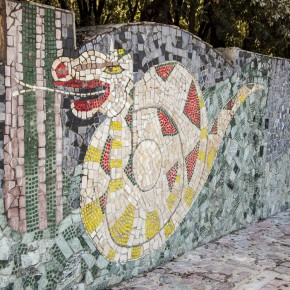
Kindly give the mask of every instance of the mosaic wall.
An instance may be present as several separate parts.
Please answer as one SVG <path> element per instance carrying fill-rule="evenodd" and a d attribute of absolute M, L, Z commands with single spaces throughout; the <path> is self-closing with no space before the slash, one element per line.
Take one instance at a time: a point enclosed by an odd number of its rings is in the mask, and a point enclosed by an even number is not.
<path fill-rule="evenodd" d="M 0 196 L 0 289 L 104 289 L 122 280 L 152 268 L 193 248 L 289 207 L 289 131 L 290 61 L 283 59 L 272 58 L 235 49 L 215 50 L 199 39 L 175 27 L 153 24 L 139 24 L 107 26 L 98 30 L 88 27 L 77 32 L 79 49 L 75 48 L 74 16 L 66 11 L 29 3 L 6 1 L 7 58 L 5 63 L 0 63 L 0 92 L 1 160 L 0 177 L 5 176 Z"/>

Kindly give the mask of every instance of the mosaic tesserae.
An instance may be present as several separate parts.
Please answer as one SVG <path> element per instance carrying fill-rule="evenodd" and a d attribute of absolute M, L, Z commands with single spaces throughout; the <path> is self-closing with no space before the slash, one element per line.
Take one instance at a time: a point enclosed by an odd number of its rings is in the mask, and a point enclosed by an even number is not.
<path fill-rule="evenodd" d="M 286 209 L 289 203 L 289 180 L 286 169 L 289 163 L 289 135 L 287 131 L 287 103 L 289 99 L 289 61 L 255 54 L 237 49 L 216 50 L 192 35 L 175 27 L 156 24 L 135 24 L 107 26 L 100 30 L 85 28 L 79 31 L 80 48 L 75 47 L 74 15 L 70 12 L 36 4 L 5 1 L 6 58 L 1 64 L 1 93 L 5 102 L 3 126 L 3 186 L 1 195 L 0 246 L 5 250 L 0 255 L 0 287 L 52 289 L 102 289 L 153 267 L 184 252 L 257 220 Z"/>

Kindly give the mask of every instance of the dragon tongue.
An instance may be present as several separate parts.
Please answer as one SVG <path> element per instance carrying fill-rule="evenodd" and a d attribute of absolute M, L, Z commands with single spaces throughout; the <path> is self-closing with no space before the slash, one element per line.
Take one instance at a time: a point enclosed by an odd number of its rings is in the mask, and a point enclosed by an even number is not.
<path fill-rule="evenodd" d="M 88 111 L 92 110 L 96 108 L 99 108 L 107 99 L 109 94 L 107 93 L 106 92 L 103 96 L 96 99 L 82 100 L 74 100 L 74 106 L 77 111 Z"/>

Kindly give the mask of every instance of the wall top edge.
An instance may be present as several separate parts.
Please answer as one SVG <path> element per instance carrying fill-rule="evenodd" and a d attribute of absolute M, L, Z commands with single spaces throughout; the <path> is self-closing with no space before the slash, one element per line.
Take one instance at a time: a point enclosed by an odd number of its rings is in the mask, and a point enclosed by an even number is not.
<path fill-rule="evenodd" d="M 39 7 L 41 7 L 54 10 L 60 11 L 64 13 L 69 13 L 74 15 L 75 13 L 72 11 L 56 7 L 44 4 L 37 3 L 32 1 L 27 1 L 29 2 L 25 2 Z M 22 4 L 25 3 L 21 1 L 21 2 L 13 0 L 5 0 L 6 3 L 11 3 Z"/>
<path fill-rule="evenodd" d="M 189 35 L 194 39 L 205 45 L 210 49 L 214 51 L 226 61 L 230 66 L 234 66 L 233 62 L 235 58 L 235 54 L 240 51 L 254 55 L 261 58 L 264 57 L 275 60 L 290 61 L 289 59 L 280 57 L 272 56 L 267 55 L 255 52 L 244 50 L 238 47 L 215 48 L 210 44 L 203 40 L 197 36 L 184 29 L 178 27 L 178 26 L 160 23 L 152 22 L 146 22 L 137 22 L 121 23 L 91 26 L 76 28 L 76 32 L 75 35 L 76 39 L 77 49 L 94 39 L 98 36 L 113 32 L 125 27 L 141 26 L 154 27 L 166 27 L 178 30 Z M 38 3 L 31 1 L 27 2 L 36 6 L 54 10 L 59 11 L 63 13 L 67 13 L 72 14 L 75 19 L 75 13 L 72 11 L 43 4 Z M 15 0 L 4 0 L 3 3 L 10 3 L 21 4 L 23 3 Z"/>
<path fill-rule="evenodd" d="M 184 29 L 179 28 L 178 26 L 160 23 L 152 22 L 147 22 L 142 22 L 127 23 L 111 24 L 101 25 L 82 27 L 76 29 L 76 36 L 77 46 L 80 47 L 84 45 L 92 40 L 98 36 L 113 32 L 125 27 L 139 26 L 158 27 L 167 27 L 173 29 L 179 30 L 184 33 L 191 35 L 195 39 L 207 46 L 210 49 L 214 50 L 219 56 L 223 57 L 230 66 L 233 66 L 232 62 L 228 59 L 223 56 L 223 53 L 216 49 L 214 49 L 212 45 L 204 41 L 197 36 Z"/>
<path fill-rule="evenodd" d="M 132 23 L 127 23 L 111 24 L 81 27 L 76 29 L 76 35 L 78 47 L 80 47 L 84 45 L 98 36 L 113 32 L 122 28 L 127 27 L 137 26 L 158 27 L 156 26 L 163 27 L 165 26 L 174 29 L 179 30 L 190 35 L 195 39 L 204 44 L 209 48 L 214 50 L 218 54 L 224 58 L 232 66 L 232 57 L 228 57 L 229 51 L 240 51 L 252 54 L 258 57 L 266 57 L 272 59 L 283 60 L 290 61 L 289 59 L 280 57 L 276 57 L 263 54 L 255 52 L 244 50 L 238 47 L 215 48 L 210 44 L 203 40 L 197 36 L 184 29 L 178 27 L 178 26 L 160 23 L 152 22 L 136 22 Z"/>

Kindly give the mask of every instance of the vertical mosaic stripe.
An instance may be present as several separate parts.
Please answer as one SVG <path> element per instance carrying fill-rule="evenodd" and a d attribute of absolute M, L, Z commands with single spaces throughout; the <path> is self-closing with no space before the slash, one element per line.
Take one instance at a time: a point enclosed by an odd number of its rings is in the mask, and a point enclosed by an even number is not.
<path fill-rule="evenodd" d="M 25 171 L 23 159 L 24 159 L 24 121 L 23 98 L 23 94 L 13 95 L 14 86 L 13 79 L 8 77 L 12 75 L 18 79 L 23 79 L 22 34 L 22 9 L 16 9 L 21 5 L 18 3 L 10 3 L 6 8 L 6 15 L 9 15 L 9 23 L 13 23 L 14 19 L 19 19 L 20 22 L 16 23 L 7 28 L 7 35 L 14 40 L 14 46 L 7 46 L 6 72 L 5 85 L 6 89 L 5 94 L 5 126 L 4 149 L 4 168 L 5 176 L 4 180 L 5 204 L 5 208 L 7 215 L 8 225 L 14 230 L 22 233 L 26 231 L 26 213 L 25 190 Z M 11 164 L 11 160 L 17 161 Z"/>
<path fill-rule="evenodd" d="M 61 105 L 62 95 L 56 92 L 55 97 L 55 110 L 54 108 L 55 116 L 56 148 L 56 224 L 59 224 L 63 218 L 64 214 L 63 201 L 63 188 L 65 185 L 63 179 L 63 169 L 62 165 L 63 155 L 63 133 L 61 113 Z M 62 41 L 63 37 L 62 32 L 62 27 L 67 27 L 66 23 L 62 21 L 62 13 L 58 11 L 55 11 L 55 32 L 56 48 L 56 52 L 57 56 L 62 55 L 63 51 Z"/>
<path fill-rule="evenodd" d="M 25 165 L 26 189 L 26 211 L 27 231 L 29 232 L 38 229 L 39 222 L 38 211 L 38 147 L 37 122 L 37 104 L 35 92 L 32 91 L 24 93 L 24 125 Z M 36 62 L 36 6 L 28 3 L 23 3 L 23 81 L 28 84 L 35 85 L 36 81 L 35 60 Z"/>
<path fill-rule="evenodd" d="M 60 111 L 61 105 L 61 94 L 55 94 L 55 126 L 56 138 L 55 142 L 56 154 L 56 220 L 56 224 L 58 224 L 62 221 L 63 217 L 63 171 L 62 164 L 63 154 L 62 133 L 62 127 Z"/>
<path fill-rule="evenodd" d="M 57 210 L 56 223 L 58 224 L 60 220 L 65 218 L 66 216 L 70 214 L 70 205 L 68 201 L 69 187 L 70 179 L 68 175 L 64 173 L 62 163 L 62 159 L 64 155 L 63 147 L 66 133 L 63 129 L 61 122 L 61 115 L 60 111 L 62 94 L 55 94 L 55 104 L 56 108 L 55 115 L 56 130 L 57 138 L 56 143 L 57 165 L 57 178 L 61 179 L 57 181 L 58 185 L 57 194 L 57 201 L 60 205 L 57 205 Z M 55 24 L 57 55 L 59 57 L 63 55 L 69 56 L 72 53 L 71 48 L 74 44 L 74 18 L 72 14 L 68 12 L 55 10 Z"/>
<path fill-rule="evenodd" d="M 15 24 L 6 28 L 12 44 L 7 47 L 7 62 L 6 66 L 7 76 L 5 83 L 6 91 L 4 160 L 5 182 L 5 208 L 8 224 L 13 230 L 23 233 L 40 229 L 53 228 L 63 220 L 63 203 L 65 203 L 65 214 L 69 214 L 69 205 L 63 199 L 63 188 L 68 191 L 68 178 L 63 179 L 62 161 L 63 157 L 63 132 L 61 118 L 61 105 L 62 95 L 40 89 L 30 91 L 27 86 L 17 84 L 15 79 L 27 84 L 42 88 L 46 87 L 53 88 L 53 79 L 51 73 L 51 66 L 56 57 L 62 55 L 64 50 L 63 41 L 69 39 L 73 45 L 73 35 L 72 31 L 74 26 L 73 17 L 70 13 L 30 3 L 11 3 L 6 8 L 6 12 L 12 24 L 16 18 Z"/>
<path fill-rule="evenodd" d="M 39 229 L 42 230 L 47 228 L 47 215 L 46 194 L 45 161 L 46 163 L 45 154 L 45 90 L 36 90 L 37 106 L 37 122 L 38 144 L 38 176 L 39 180 L 38 187 L 38 205 L 39 225 Z M 45 43 L 45 39 L 43 35 L 44 27 L 44 9 L 37 6 L 36 11 L 37 12 L 36 21 L 37 26 L 36 33 L 37 46 L 36 47 L 36 85 L 40 87 L 45 87 L 44 77 L 43 79 L 44 71 L 44 63 L 45 55 L 44 51 Z"/>
<path fill-rule="evenodd" d="M 45 103 L 46 101 L 46 144 L 45 148 L 46 154 L 46 162 L 45 166 L 46 176 L 46 185 L 47 216 L 48 228 L 54 228 L 56 221 L 56 208 L 57 204 L 56 195 L 56 146 L 55 142 L 56 138 L 55 125 L 55 115 L 54 111 L 55 99 L 55 93 L 51 92 L 46 92 Z M 53 81 L 51 73 L 51 66 L 56 57 L 56 43 L 55 37 L 56 33 L 55 28 L 55 14 L 54 10 L 50 9 L 45 9 L 45 16 L 44 14 L 45 24 L 44 30 L 45 36 L 45 71 L 46 87 L 53 87 Z"/>

